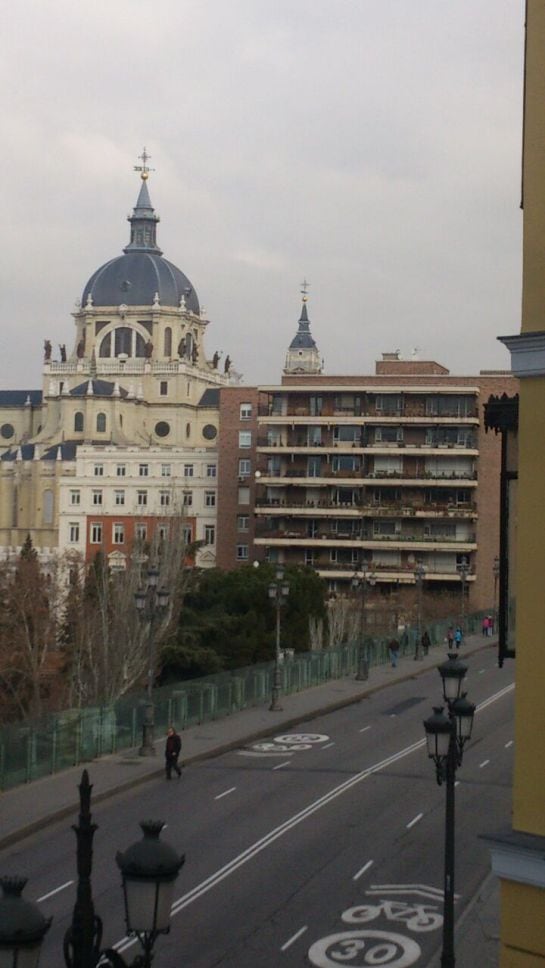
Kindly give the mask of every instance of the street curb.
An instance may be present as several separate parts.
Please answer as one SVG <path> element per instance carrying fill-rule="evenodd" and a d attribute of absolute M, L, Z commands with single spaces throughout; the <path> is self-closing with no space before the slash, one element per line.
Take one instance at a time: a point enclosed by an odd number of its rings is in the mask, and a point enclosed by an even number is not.
<path fill-rule="evenodd" d="M 455 939 L 455 946 L 457 941 L 459 932 L 463 926 L 465 922 L 470 916 L 476 906 L 481 900 L 484 893 L 488 893 L 492 888 L 494 883 L 497 879 L 497 875 L 490 870 L 483 879 L 458 920 L 455 921 L 454 931 Z M 435 951 L 424 968 L 440 968 L 440 962 L 442 942 L 438 944 Z"/>
<path fill-rule="evenodd" d="M 434 668 L 432 664 L 423 668 L 418 664 L 416 668 L 400 677 L 371 687 L 367 687 L 357 694 L 335 701 L 311 711 L 306 711 L 279 723 L 284 730 L 293 727 L 355 704 L 395 684 L 403 683 L 419 677 Z M 78 812 L 79 801 L 76 794 L 74 802 L 50 813 L 45 817 L 0 838 L 0 850 L 13 845 L 31 836 L 45 827 L 50 826 Z M 207 760 L 224 754 L 245 745 L 267 737 L 275 727 L 272 720 L 270 725 L 227 743 L 220 744 L 210 749 L 181 760 L 183 766 Z M 141 776 L 129 779 L 108 790 L 93 795 L 93 804 L 101 803 L 161 777 L 165 771 L 162 765 L 154 771 Z M 473 648 L 459 657 L 468 657 L 496 644 L 488 641 Z M 97 760 L 92 760 L 82 765 L 82 769 L 90 770 Z M 47 776 L 33 783 L 46 782 L 52 777 Z M 134 751 L 126 750 L 128 756 Z M 120 754 L 109 754 L 113 757 Z"/>

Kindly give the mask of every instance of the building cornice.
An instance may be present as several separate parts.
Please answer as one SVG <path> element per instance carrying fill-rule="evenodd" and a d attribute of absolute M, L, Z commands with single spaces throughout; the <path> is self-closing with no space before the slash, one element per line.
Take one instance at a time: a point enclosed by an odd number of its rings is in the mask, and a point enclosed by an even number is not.
<path fill-rule="evenodd" d="M 511 336 L 498 337 L 499 341 L 503 343 L 511 354 L 511 368 L 514 376 L 521 378 L 545 375 L 545 332 L 540 331 L 536 332 L 524 333 Z"/>
<path fill-rule="evenodd" d="M 488 842 L 491 852 L 492 870 L 498 877 L 508 880 L 538 888 L 545 889 L 545 837 L 511 830 L 494 835 L 485 835 L 482 839 Z"/>

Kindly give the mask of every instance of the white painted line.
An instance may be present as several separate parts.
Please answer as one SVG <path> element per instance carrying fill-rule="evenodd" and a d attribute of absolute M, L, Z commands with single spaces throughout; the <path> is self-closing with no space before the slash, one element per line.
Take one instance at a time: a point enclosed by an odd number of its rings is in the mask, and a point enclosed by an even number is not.
<path fill-rule="evenodd" d="M 402 759 L 423 748 L 427 740 L 423 738 L 409 746 L 399 750 L 394 754 L 364 769 L 330 790 L 260 838 L 185 894 L 176 899 L 172 905 L 171 916 L 176 915 L 231 875 L 241 867 L 255 858 L 280 838 L 308 819 L 321 809 L 379 771 L 383 770 Z M 137 943 L 137 939 L 125 936 L 113 945 L 116 951 L 122 953 Z M 508 692 L 514 689 L 514 682 L 488 698 L 479 708 L 489 705 L 504 697 Z M 408 885 L 403 885 L 405 894 Z"/>
<path fill-rule="evenodd" d="M 360 731 L 358 732 L 362 733 L 370 729 L 372 725 L 368 725 L 364 727 L 358 730 Z"/>
<path fill-rule="evenodd" d="M 397 714 L 393 713 L 394 714 L 390 714 L 390 718 L 396 718 Z"/>
<path fill-rule="evenodd" d="M 324 750 L 327 749 L 328 749 L 335 745 L 335 743 L 333 742 L 331 742 L 320 748 Z"/>
<path fill-rule="evenodd" d="M 484 669 L 480 669 L 478 673 L 479 675 L 483 674 L 486 670 Z"/>
<path fill-rule="evenodd" d="M 62 885 L 37 899 L 37 904 L 44 901 L 55 895 L 69 886 L 74 883 L 74 880 L 70 880 Z"/>
<path fill-rule="evenodd" d="M 282 768 L 288 765 L 290 765 L 291 761 L 285 761 L 273 767 L 273 770 L 277 770 Z"/>
<path fill-rule="evenodd" d="M 410 829 L 411 828 L 422 819 L 424 813 L 420 813 L 414 817 L 407 825 L 406 823 L 406 829 Z"/>
<path fill-rule="evenodd" d="M 513 744 L 513 740 L 511 740 L 504 744 L 506 749 L 512 746 Z"/>
<path fill-rule="evenodd" d="M 292 944 L 308 930 L 308 926 L 304 926 L 294 935 L 282 946 L 281 946 L 280 950 L 283 951 L 287 950 Z"/>
<path fill-rule="evenodd" d="M 455 787 L 457 787 L 460 783 L 459 779 L 458 781 L 457 779 L 454 784 Z"/>
<path fill-rule="evenodd" d="M 479 763 L 479 768 L 483 768 L 484 767 L 490 763 L 490 761 L 491 760 L 487 759 L 480 764 Z"/>
<path fill-rule="evenodd" d="M 232 787 L 214 798 L 216 800 L 218 800 L 222 798 L 235 791 L 237 787 Z"/>
<path fill-rule="evenodd" d="M 372 866 L 374 862 L 373 860 L 369 860 L 353 877 L 353 880 L 357 880 Z"/>

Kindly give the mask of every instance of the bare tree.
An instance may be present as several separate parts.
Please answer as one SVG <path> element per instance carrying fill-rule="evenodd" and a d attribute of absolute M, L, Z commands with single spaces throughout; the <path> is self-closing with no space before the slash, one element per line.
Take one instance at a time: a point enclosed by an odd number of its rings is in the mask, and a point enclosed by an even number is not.
<path fill-rule="evenodd" d="M 137 541 L 125 562 L 125 567 L 112 572 L 104 555 L 99 553 L 89 568 L 83 568 L 81 561 L 72 559 L 67 565 L 71 578 L 67 589 L 64 612 L 64 644 L 69 660 L 69 687 L 70 705 L 77 706 L 112 702 L 132 688 L 143 678 L 148 662 L 148 627 L 140 621 L 134 597 L 145 576 L 148 565 L 153 564 L 159 568 L 159 584 L 168 587 L 170 593 L 169 610 L 155 631 L 156 657 L 177 626 L 188 576 L 187 561 L 193 549 L 186 544 L 183 517 L 173 514 L 161 522 L 161 533 L 157 528 L 151 546 Z"/>

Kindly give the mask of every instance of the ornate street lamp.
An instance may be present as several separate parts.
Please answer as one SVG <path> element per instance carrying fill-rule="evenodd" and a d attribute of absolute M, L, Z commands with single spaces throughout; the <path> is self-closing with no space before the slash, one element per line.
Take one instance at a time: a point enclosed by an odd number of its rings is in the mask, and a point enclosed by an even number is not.
<path fill-rule="evenodd" d="M 369 675 L 369 660 L 366 652 L 365 637 L 366 628 L 365 603 L 366 583 L 372 588 L 376 583 L 376 574 L 373 570 L 369 571 L 370 563 L 368 559 L 362 558 L 360 565 L 360 569 L 355 574 L 351 582 L 354 592 L 360 591 L 360 616 L 359 627 L 360 637 L 358 651 L 358 658 L 356 680 L 361 681 L 367 680 Z"/>
<path fill-rule="evenodd" d="M 270 711 L 283 711 L 279 699 L 281 688 L 281 671 L 280 662 L 281 652 L 280 648 L 281 626 L 281 605 L 287 601 L 290 591 L 290 587 L 288 582 L 284 580 L 284 570 L 283 566 L 279 565 L 276 570 L 276 581 L 271 582 L 268 587 L 268 594 L 271 601 L 275 603 L 276 613 L 276 633 L 275 662 Z"/>
<path fill-rule="evenodd" d="M 497 635 L 498 625 L 497 593 L 498 587 L 498 583 L 500 575 L 500 560 L 499 556 L 495 556 L 493 564 L 493 578 L 494 582 L 493 589 L 493 630 Z"/>
<path fill-rule="evenodd" d="M 445 782 L 446 790 L 443 941 L 441 960 L 441 968 L 455 968 L 454 939 L 454 895 L 455 857 L 455 784 L 456 770 L 462 763 L 464 747 L 471 737 L 476 705 L 468 701 L 462 689 L 468 667 L 457 658 L 456 654 L 449 654 L 448 660 L 439 666 L 444 697 L 448 711 L 448 717 L 443 712 L 443 707 L 434 707 L 434 712 L 424 723 L 428 755 L 435 763 L 437 784 Z"/>
<path fill-rule="evenodd" d="M 467 577 L 470 570 L 470 566 L 467 557 L 463 557 L 457 566 L 457 570 L 460 577 L 461 587 L 461 630 L 464 635 L 465 633 L 465 620 L 466 598 L 466 589 Z"/>
<path fill-rule="evenodd" d="M 142 744 L 139 751 L 140 756 L 155 755 L 154 738 L 154 714 L 153 689 L 155 674 L 155 629 L 168 610 L 170 598 L 170 591 L 165 587 L 158 587 L 160 573 L 158 567 L 152 566 L 147 571 L 147 585 L 137 590 L 134 595 L 135 604 L 139 618 L 143 624 L 148 624 L 148 646 L 147 695 L 142 731 Z"/>
<path fill-rule="evenodd" d="M 417 593 L 417 627 L 416 634 L 415 659 L 423 659 L 421 644 L 422 632 L 422 602 L 423 582 L 426 572 L 426 570 L 421 559 L 418 559 L 415 564 L 414 575 Z"/>
<path fill-rule="evenodd" d="M 51 924 L 51 918 L 47 919 L 43 916 L 37 904 L 22 897 L 22 892 L 26 883 L 26 878 L 12 877 L 1 877 L 0 882 L 4 895 L 0 898 L 0 968 L 34 968 L 38 965 L 42 941 Z"/>
<path fill-rule="evenodd" d="M 159 840 L 159 834 L 164 825 L 162 821 L 147 821 L 140 824 L 145 836 L 116 858 L 122 874 L 127 928 L 129 934 L 138 938 L 143 950 L 132 962 L 132 968 L 150 968 L 153 957 L 153 949 L 157 936 L 162 933 L 168 933 L 174 883 L 185 860 L 184 855 L 178 855 L 172 847 Z M 103 928 L 101 919 L 95 914 L 91 886 L 93 839 L 97 827 L 92 821 L 90 807 L 92 787 L 85 769 L 79 786 L 80 798 L 79 824 L 74 827 L 77 840 L 77 867 L 78 875 L 77 896 L 71 926 L 66 933 L 64 941 L 64 961 L 67 968 L 94 968 L 98 965 L 109 965 L 115 968 L 128 968 L 127 963 L 115 949 L 101 950 Z M 15 962 L 17 968 L 26 968 L 26 962 Z M 38 962 L 29 962 L 33 966 Z"/>

